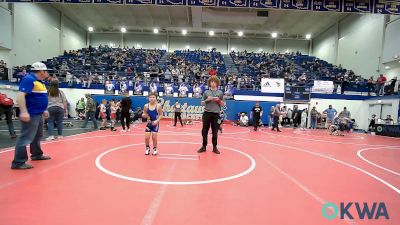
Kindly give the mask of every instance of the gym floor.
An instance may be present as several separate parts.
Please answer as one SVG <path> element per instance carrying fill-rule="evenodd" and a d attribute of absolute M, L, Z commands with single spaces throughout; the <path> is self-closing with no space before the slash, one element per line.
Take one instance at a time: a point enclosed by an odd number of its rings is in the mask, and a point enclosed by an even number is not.
<path fill-rule="evenodd" d="M 59 140 L 42 142 L 43 152 L 51 156 L 53 160 L 28 162 L 36 167 L 26 171 L 17 171 L 9 169 L 13 155 L 13 148 L 1 148 L 0 153 L 0 224 L 9 225 L 69 225 L 94 224 L 98 225 L 165 224 L 183 225 L 226 224 L 273 224 L 400 224 L 400 150 L 400 139 L 356 133 L 346 133 L 344 137 L 327 135 L 324 130 L 311 130 L 301 131 L 286 127 L 280 134 L 264 127 L 256 133 L 250 128 L 224 125 L 224 133 L 219 135 L 219 155 L 214 154 L 210 145 L 207 152 L 200 154 L 196 152 L 201 143 L 201 123 L 180 127 L 173 127 L 170 121 L 161 121 L 159 137 L 159 154 L 155 156 L 144 156 L 144 124 L 134 125 L 129 133 L 105 131 L 77 130 L 66 131 L 66 135 L 75 134 Z M 355 206 L 350 209 L 355 220 L 337 218 L 330 220 L 322 216 L 322 207 L 328 201 L 338 205 L 342 202 L 366 202 L 371 206 L 373 202 L 384 202 L 391 219 L 370 220 L 357 218 Z"/>

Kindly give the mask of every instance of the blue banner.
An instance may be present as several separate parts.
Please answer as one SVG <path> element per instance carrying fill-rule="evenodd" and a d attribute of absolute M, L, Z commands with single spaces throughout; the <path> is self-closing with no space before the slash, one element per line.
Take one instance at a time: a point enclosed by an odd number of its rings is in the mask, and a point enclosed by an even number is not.
<path fill-rule="evenodd" d="M 306 102 L 310 101 L 311 91 L 310 87 L 300 87 L 290 86 L 286 86 L 285 89 L 284 97 L 284 101 Z"/>
<path fill-rule="evenodd" d="M 279 4 L 280 0 L 250 0 L 250 7 L 259 8 L 279 8 Z"/>
<path fill-rule="evenodd" d="M 375 0 L 344 0 L 343 12 L 357 12 L 372 13 L 373 11 L 373 1 Z"/>
<path fill-rule="evenodd" d="M 16 3 L 29 2 L 33 2 L 33 0 L 5 0 L 5 2 L 12 3 Z"/>
<path fill-rule="evenodd" d="M 226 7 L 243 7 L 248 8 L 250 5 L 250 0 L 219 0 L 219 6 Z"/>
<path fill-rule="evenodd" d="M 400 15 L 400 0 L 375 0 L 374 13 L 385 14 L 393 14 Z"/>
<path fill-rule="evenodd" d="M 142 5 L 152 4 L 156 4 L 156 0 L 125 0 L 125 4 L 129 4 Z"/>
<path fill-rule="evenodd" d="M 124 0 L 94 0 L 94 3 L 107 4 L 124 4 Z"/>
<path fill-rule="evenodd" d="M 218 1 L 216 0 L 188 0 L 188 5 L 193 6 L 205 6 L 203 7 L 210 6 L 218 6 Z"/>
<path fill-rule="evenodd" d="M 32 0 L 36 3 L 59 3 L 63 2 L 63 0 Z"/>
<path fill-rule="evenodd" d="M 160 5 L 178 6 L 183 6 L 187 5 L 187 0 L 157 0 L 157 4 Z"/>
<path fill-rule="evenodd" d="M 289 9 L 306 10 L 311 10 L 312 6 L 312 0 L 281 0 L 281 8 L 284 9 Z"/>
<path fill-rule="evenodd" d="M 93 0 L 64 0 L 65 3 L 93 3 Z"/>
<path fill-rule="evenodd" d="M 342 0 L 314 0 L 313 3 L 313 10 L 316 11 L 327 11 L 342 12 Z"/>

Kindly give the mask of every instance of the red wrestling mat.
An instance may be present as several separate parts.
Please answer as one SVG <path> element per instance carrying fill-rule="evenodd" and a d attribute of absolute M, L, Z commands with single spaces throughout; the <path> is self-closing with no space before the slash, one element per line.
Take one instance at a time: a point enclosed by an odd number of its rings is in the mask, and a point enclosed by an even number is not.
<path fill-rule="evenodd" d="M 234 224 L 242 225 L 327 224 L 400 224 L 400 139 L 360 134 L 347 134 L 343 137 L 330 136 L 321 130 L 300 131 L 287 128 L 281 133 L 273 132 L 266 128 L 256 132 L 246 128 L 224 125 L 224 133 L 219 136 L 220 155 L 212 154 L 210 145 L 206 153 L 196 154 L 201 142 L 201 123 L 183 127 L 172 127 L 169 121 L 163 121 L 159 130 L 159 156 L 144 156 L 144 125 L 137 125 L 128 133 L 99 131 L 67 137 L 61 140 L 42 143 L 43 151 L 53 157 L 51 161 L 31 162 L 36 168 L 26 171 L 16 171 L 8 169 L 14 153 L 12 149 L 0 149 L 0 225 L 79 225 L 86 224 L 109 225 L 156 224 L 181 225 Z M 370 209 L 375 201 L 384 203 L 390 219 L 381 216 L 378 220 L 360 219 L 354 204 L 348 210 L 355 220 L 340 219 L 340 212 L 336 218 L 329 220 L 322 215 L 323 204 L 333 202 L 340 207 L 340 203 L 367 203 Z"/>

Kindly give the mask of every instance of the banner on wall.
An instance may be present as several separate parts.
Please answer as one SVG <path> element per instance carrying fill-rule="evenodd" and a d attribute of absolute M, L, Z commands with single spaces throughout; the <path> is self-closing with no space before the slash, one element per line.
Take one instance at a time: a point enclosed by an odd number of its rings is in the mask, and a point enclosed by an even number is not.
<path fill-rule="evenodd" d="M 312 0 L 281 0 L 281 8 L 284 9 L 289 9 L 306 10 L 311 10 L 312 4 Z"/>
<path fill-rule="evenodd" d="M 271 8 L 280 9 L 305 10 L 318 11 L 345 12 L 358 13 L 368 13 L 387 14 L 400 15 L 400 0 L 0 0 L 0 2 L 11 2 L 9 3 L 30 2 L 57 3 L 57 2 L 68 3 L 84 3 L 107 4 L 111 4 L 146 5 L 150 4 L 155 5 L 178 6 L 189 6 L 216 7 L 245 8 L 250 8 L 267 9 Z"/>
<path fill-rule="evenodd" d="M 301 102 L 308 102 L 310 101 L 311 91 L 309 87 L 301 86 L 298 87 L 294 86 L 287 86 L 286 88 L 285 86 L 284 101 Z"/>
<path fill-rule="evenodd" d="M 116 86 L 116 82 L 114 81 L 106 80 L 104 86 L 104 94 L 110 95 L 114 95 L 115 93 Z"/>
<path fill-rule="evenodd" d="M 334 86 L 333 81 L 315 80 L 314 81 L 314 85 L 312 89 L 312 92 L 315 93 L 333 93 Z"/>
<path fill-rule="evenodd" d="M 118 95 L 120 95 L 124 96 L 125 94 L 129 94 L 129 85 L 128 81 L 120 81 L 119 84 L 119 90 Z"/>
<path fill-rule="evenodd" d="M 343 12 L 355 12 L 368 13 L 372 13 L 373 11 L 374 0 L 344 0 L 343 3 L 344 4 L 343 8 Z"/>
<path fill-rule="evenodd" d="M 212 6 L 218 6 L 218 1 L 216 0 L 188 0 L 188 5 L 195 6 L 205 6 L 203 7 Z"/>
<path fill-rule="evenodd" d="M 316 11 L 327 11 L 342 12 L 342 0 L 314 0 L 313 3 L 313 10 Z"/>
<path fill-rule="evenodd" d="M 266 93 L 284 93 L 284 79 L 265 78 L 262 78 L 261 83 L 261 92 Z"/>
<path fill-rule="evenodd" d="M 400 0 L 373 0 L 375 1 L 374 8 L 374 13 L 385 14 L 391 14 L 400 15 Z"/>

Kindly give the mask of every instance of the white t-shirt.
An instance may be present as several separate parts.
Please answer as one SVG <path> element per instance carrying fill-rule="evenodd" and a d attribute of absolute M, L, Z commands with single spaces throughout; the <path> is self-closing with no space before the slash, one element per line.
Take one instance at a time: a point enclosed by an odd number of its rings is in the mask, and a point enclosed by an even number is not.
<path fill-rule="evenodd" d="M 247 115 L 243 116 L 241 116 L 240 121 L 245 124 L 247 124 L 249 120 Z"/>

